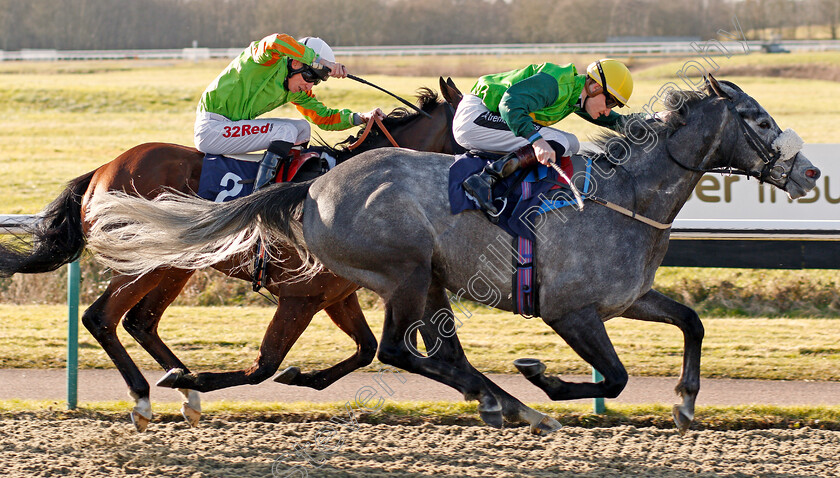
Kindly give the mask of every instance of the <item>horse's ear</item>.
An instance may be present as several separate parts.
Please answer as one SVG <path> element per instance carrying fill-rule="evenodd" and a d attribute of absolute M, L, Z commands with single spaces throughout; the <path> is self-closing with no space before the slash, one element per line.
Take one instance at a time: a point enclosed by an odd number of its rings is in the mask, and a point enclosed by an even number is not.
<path fill-rule="evenodd" d="M 453 108 L 457 108 L 462 96 L 450 78 L 445 81 L 441 76 L 439 80 L 441 92 L 445 99 Z"/>
<path fill-rule="evenodd" d="M 463 96 L 462 92 L 458 89 L 451 77 L 448 77 L 446 81 L 450 88 L 454 94 L 455 95 L 456 103 L 459 103 Z"/>
<path fill-rule="evenodd" d="M 733 97 L 726 93 L 719 83 L 713 76 L 714 75 L 709 74 L 705 79 L 707 88 L 710 92 L 721 98 L 728 100 L 731 100 Z"/>
<path fill-rule="evenodd" d="M 440 91 L 443 96 L 443 97 L 448 103 L 449 99 L 449 89 L 449 85 L 446 84 L 446 80 L 444 80 L 442 76 L 437 80 L 440 82 Z"/>

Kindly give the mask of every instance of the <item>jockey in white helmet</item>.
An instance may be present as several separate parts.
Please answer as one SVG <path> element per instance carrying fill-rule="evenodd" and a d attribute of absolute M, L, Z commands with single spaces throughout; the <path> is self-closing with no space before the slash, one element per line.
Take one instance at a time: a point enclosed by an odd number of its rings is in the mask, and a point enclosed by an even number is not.
<path fill-rule="evenodd" d="M 212 154 L 235 154 L 267 149 L 260 163 L 254 190 L 266 184 L 273 178 L 280 160 L 287 158 L 293 146 L 308 142 L 310 137 L 310 122 L 325 130 L 341 130 L 362 124 L 372 116 L 385 117 L 379 108 L 367 113 L 355 113 L 347 109 L 329 109 L 315 97 L 311 87 L 331 77 L 346 78 L 347 67 L 337 62 L 330 46 L 318 37 L 305 37 L 297 40 L 287 34 L 273 34 L 253 43 L 236 57 L 205 90 L 198 104 L 195 128 L 195 143 L 198 150 Z M 260 116 L 286 103 L 293 103 L 305 119 L 273 118 L 256 119 Z"/>

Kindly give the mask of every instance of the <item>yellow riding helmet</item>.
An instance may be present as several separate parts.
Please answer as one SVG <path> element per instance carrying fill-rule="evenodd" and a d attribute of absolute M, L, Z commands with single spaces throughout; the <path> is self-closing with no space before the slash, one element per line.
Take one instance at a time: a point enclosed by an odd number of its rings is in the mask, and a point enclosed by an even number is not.
<path fill-rule="evenodd" d="M 633 88 L 633 81 L 628 68 L 622 63 L 613 59 L 602 59 L 592 63 L 587 68 L 587 76 L 591 78 L 603 88 L 604 86 L 603 82 L 606 81 L 606 89 L 616 100 L 621 107 L 625 106 L 632 94 Z"/>

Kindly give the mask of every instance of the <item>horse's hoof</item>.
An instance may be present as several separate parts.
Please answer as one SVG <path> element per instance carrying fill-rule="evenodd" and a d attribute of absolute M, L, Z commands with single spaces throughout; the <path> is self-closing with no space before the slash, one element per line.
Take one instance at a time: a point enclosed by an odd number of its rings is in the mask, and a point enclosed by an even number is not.
<path fill-rule="evenodd" d="M 522 358 L 514 360 L 513 365 L 527 378 L 541 375 L 546 371 L 546 366 L 539 359 L 529 358 Z"/>
<path fill-rule="evenodd" d="M 188 402 L 183 402 L 181 409 L 181 413 L 187 423 L 191 427 L 197 427 L 201 416 L 201 412 L 194 409 L 189 406 Z"/>
<path fill-rule="evenodd" d="M 546 415 L 540 422 L 534 425 L 531 425 L 530 430 L 531 434 L 536 435 L 545 436 L 558 430 L 563 427 L 558 421 Z"/>
<path fill-rule="evenodd" d="M 501 410 L 493 411 L 485 411 L 479 410 L 480 416 L 483 421 L 488 425 L 494 428 L 499 429 L 503 428 L 503 416 Z"/>
<path fill-rule="evenodd" d="M 693 416 L 690 416 L 682 411 L 680 405 L 675 405 L 672 412 L 674 421 L 680 434 L 681 435 L 685 435 L 691 424 L 693 420 Z"/>
<path fill-rule="evenodd" d="M 183 377 L 184 373 L 183 369 L 177 368 L 173 368 L 168 371 L 162 378 L 157 381 L 156 385 L 162 387 L 175 388 L 179 388 L 175 384 L 179 379 Z"/>
<path fill-rule="evenodd" d="M 130 412 L 130 416 L 132 423 L 137 431 L 141 433 L 146 430 L 150 421 L 151 417 L 146 417 L 135 411 Z"/>
<path fill-rule="evenodd" d="M 299 367 L 292 366 L 284 370 L 276 376 L 273 380 L 275 382 L 290 385 L 300 376 L 301 372 Z"/>

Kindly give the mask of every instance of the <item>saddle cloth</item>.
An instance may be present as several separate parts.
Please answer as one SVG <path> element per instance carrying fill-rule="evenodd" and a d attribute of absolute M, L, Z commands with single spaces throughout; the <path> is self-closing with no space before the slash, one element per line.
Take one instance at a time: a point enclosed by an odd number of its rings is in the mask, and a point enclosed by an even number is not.
<path fill-rule="evenodd" d="M 197 194 L 202 198 L 216 202 L 224 202 L 248 195 L 253 191 L 254 180 L 256 176 L 262 154 L 235 155 L 228 156 L 205 154 Z M 293 181 L 301 170 L 317 169 L 319 174 L 335 165 L 335 159 L 325 152 L 323 148 L 313 147 L 302 151 L 292 148 L 292 158 L 285 169 L 281 160 L 275 182 L 284 182 Z"/>
<path fill-rule="evenodd" d="M 509 190 L 508 196 L 497 225 L 513 237 L 523 237 L 533 242 L 536 216 L 557 209 L 574 204 L 574 198 L 570 189 L 554 169 L 541 165 L 524 172 L 520 171 L 501 181 L 494 187 L 494 194 L 499 197 Z M 462 182 L 471 175 L 480 172 L 488 162 L 497 158 L 487 159 L 472 153 L 467 153 L 456 158 L 449 171 L 449 197 L 451 213 L 457 214 L 465 210 L 478 208 L 463 189 Z M 566 157 L 561 159 L 561 168 L 574 181 L 576 186 L 583 195 L 590 191 L 591 182 L 592 159 L 577 155 L 570 158 Z M 522 182 L 530 183 L 530 196 L 524 199 L 522 195 Z"/>

